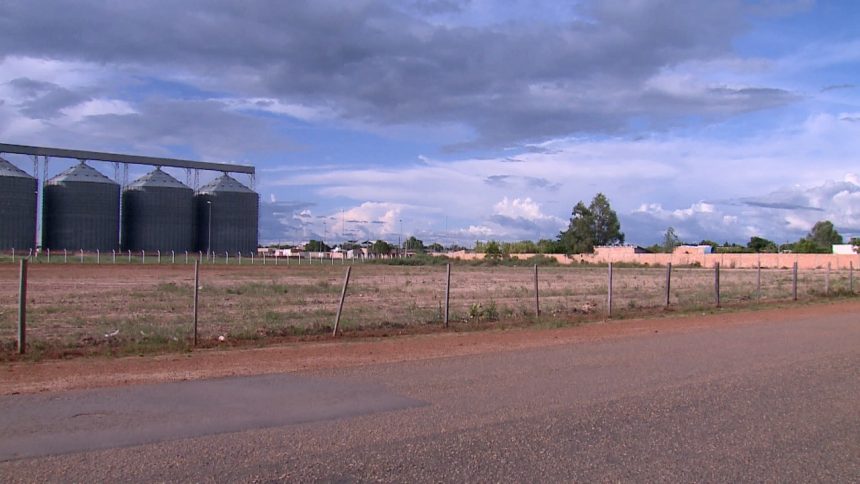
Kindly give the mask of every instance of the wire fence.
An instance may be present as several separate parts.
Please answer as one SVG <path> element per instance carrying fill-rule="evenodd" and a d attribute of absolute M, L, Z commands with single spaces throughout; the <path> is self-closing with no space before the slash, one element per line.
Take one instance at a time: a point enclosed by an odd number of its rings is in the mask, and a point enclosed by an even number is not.
<path fill-rule="evenodd" d="M 203 346 L 239 341 L 318 336 L 331 332 L 343 289 L 345 265 L 353 266 L 339 327 L 343 333 L 420 331 L 439 330 L 447 320 L 452 329 L 494 322 L 518 324 L 554 323 L 635 316 L 666 309 L 668 279 L 668 309 L 684 310 L 788 301 L 827 297 L 855 295 L 853 270 L 807 270 L 779 269 L 720 269 L 718 280 L 714 268 L 676 267 L 669 269 L 656 267 L 546 266 L 492 267 L 453 263 L 448 287 L 445 265 L 407 266 L 339 261 L 275 263 L 255 258 L 253 266 L 248 258 L 242 263 L 212 262 L 200 264 L 198 337 Z M 193 343 L 194 262 L 182 263 L 89 263 L 31 262 L 28 269 L 26 308 L 27 349 L 64 354 L 91 351 L 134 352 L 189 347 Z M 19 264 L 0 263 L 0 342 L 7 358 L 17 350 L 19 309 Z"/>

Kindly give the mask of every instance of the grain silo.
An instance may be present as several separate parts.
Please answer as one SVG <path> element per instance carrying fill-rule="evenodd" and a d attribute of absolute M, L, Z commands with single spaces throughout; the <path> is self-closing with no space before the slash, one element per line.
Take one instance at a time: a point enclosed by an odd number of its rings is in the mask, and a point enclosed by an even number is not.
<path fill-rule="evenodd" d="M 120 190 L 119 185 L 86 164 L 82 162 L 46 182 L 44 189 L 42 238 L 43 248 L 55 250 L 69 249 L 68 250 L 109 251 L 119 248 L 119 202 Z"/>
<path fill-rule="evenodd" d="M 213 251 L 219 253 L 227 251 L 232 253 L 239 252 L 249 254 L 257 251 L 258 234 L 259 195 L 255 192 L 228 175 L 224 174 L 198 190 L 195 197 L 197 224 L 197 247 L 201 252 Z"/>
<path fill-rule="evenodd" d="M 122 250 L 144 251 L 181 252 L 194 250 L 194 191 L 157 167 L 156 169 L 128 185 L 122 195 Z"/>
<path fill-rule="evenodd" d="M 35 248 L 37 210 L 37 180 L 0 157 L 0 249 L 19 249 L 26 250 Z"/>

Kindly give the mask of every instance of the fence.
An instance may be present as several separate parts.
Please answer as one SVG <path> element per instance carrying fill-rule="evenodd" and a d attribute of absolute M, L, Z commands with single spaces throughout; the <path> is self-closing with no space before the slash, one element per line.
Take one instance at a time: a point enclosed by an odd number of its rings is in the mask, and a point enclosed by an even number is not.
<path fill-rule="evenodd" d="M 34 254 L 32 249 L 24 251 L 12 249 L 0 253 L 0 262 L 16 262 L 25 257 L 33 263 L 94 264 L 100 265 L 117 264 L 193 264 L 195 260 L 211 264 L 258 265 L 323 264 L 341 264 L 389 258 L 372 254 L 366 255 L 358 251 L 354 257 L 341 253 L 316 252 L 296 254 L 290 256 L 235 252 L 225 252 L 163 251 L 121 251 L 113 250 L 108 252 L 76 250 L 39 250 Z"/>
<path fill-rule="evenodd" d="M 199 343 L 206 346 L 232 341 L 330 334 L 339 312 L 340 332 L 374 332 L 378 334 L 438 330 L 448 323 L 455 328 L 495 321 L 518 323 L 546 323 L 633 316 L 668 307 L 685 309 L 810 299 L 831 295 L 854 295 L 854 270 L 741 269 L 680 267 L 662 268 L 586 266 L 491 267 L 463 264 L 427 266 L 400 266 L 342 261 L 307 264 L 255 260 L 204 262 L 199 267 L 199 283 L 195 284 L 194 261 L 159 265 L 148 261 L 93 263 L 29 262 L 27 285 L 21 286 L 19 264 L 0 263 L 0 340 L 7 355 L 17 349 L 20 288 L 26 286 L 26 347 L 41 352 L 112 351 L 133 352 L 153 349 L 186 348 L 195 343 L 195 326 Z M 352 273 L 344 294 L 345 275 L 349 267 Z"/>

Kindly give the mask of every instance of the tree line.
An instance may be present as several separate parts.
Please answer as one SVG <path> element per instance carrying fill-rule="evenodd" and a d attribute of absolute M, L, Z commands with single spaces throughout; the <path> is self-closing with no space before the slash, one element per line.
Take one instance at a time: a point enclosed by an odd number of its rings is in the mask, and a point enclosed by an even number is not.
<path fill-rule="evenodd" d="M 572 209 L 568 227 L 552 239 L 542 239 L 537 241 L 525 240 L 515 242 L 475 241 L 474 252 L 484 253 L 489 257 L 504 257 L 509 254 L 523 253 L 540 254 L 565 254 L 592 253 L 597 246 L 619 245 L 624 243 L 625 235 L 621 230 L 620 222 L 607 197 L 602 193 L 597 193 L 588 205 L 580 200 Z M 823 220 L 816 223 L 807 235 L 795 242 L 780 244 L 759 236 L 752 236 L 746 245 L 726 242 L 722 244 L 707 239 L 696 242 L 682 242 L 673 227 L 668 227 L 661 242 L 644 248 L 648 251 L 658 253 L 670 253 L 679 245 L 710 245 L 714 252 L 733 253 L 761 253 L 787 251 L 799 253 L 831 253 L 833 244 L 843 244 L 843 238 L 829 220 Z M 397 247 L 383 240 L 359 242 L 352 241 L 341 244 L 343 250 L 366 248 L 371 254 L 384 255 L 394 253 Z M 402 243 L 405 251 L 413 253 L 442 252 L 447 248 L 438 243 L 426 244 L 412 235 Z M 317 252 L 329 251 L 333 248 L 319 240 L 311 240 L 304 246 L 305 250 Z M 860 253 L 860 238 L 852 238 L 850 242 L 855 246 L 855 251 Z M 447 250 L 459 250 L 464 248 L 450 245 Z"/>
<path fill-rule="evenodd" d="M 804 253 L 832 253 L 832 245 L 844 244 L 844 238 L 836 229 L 832 222 L 828 220 L 817 221 L 807 235 L 794 242 L 779 244 L 771 240 L 758 236 L 752 236 L 746 245 L 726 242 L 722 244 L 707 239 L 692 243 L 681 242 L 673 227 L 669 227 L 663 237 L 662 243 L 647 247 L 648 251 L 669 253 L 673 251 L 675 247 L 682 245 L 710 245 L 714 252 L 727 253 L 776 253 L 781 252 Z M 851 238 L 849 243 L 854 245 L 856 252 L 860 252 L 860 238 Z"/>

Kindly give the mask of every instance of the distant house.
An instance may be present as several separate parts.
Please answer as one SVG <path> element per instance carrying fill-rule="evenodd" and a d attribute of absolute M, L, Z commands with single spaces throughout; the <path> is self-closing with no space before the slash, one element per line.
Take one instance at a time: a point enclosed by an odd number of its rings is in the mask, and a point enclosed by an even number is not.
<path fill-rule="evenodd" d="M 594 251 L 597 256 L 602 256 L 606 257 L 615 256 L 615 257 L 633 254 L 642 254 L 649 253 L 649 251 L 639 246 L 627 245 L 618 245 L 614 246 L 595 246 Z"/>
<path fill-rule="evenodd" d="M 837 254 L 850 255 L 856 254 L 855 247 L 853 244 L 834 244 L 832 247 L 833 254 Z"/>
<path fill-rule="evenodd" d="M 712 246 L 708 245 L 681 245 L 674 248 L 673 254 L 678 255 L 710 254 L 711 254 L 713 250 Z"/>

